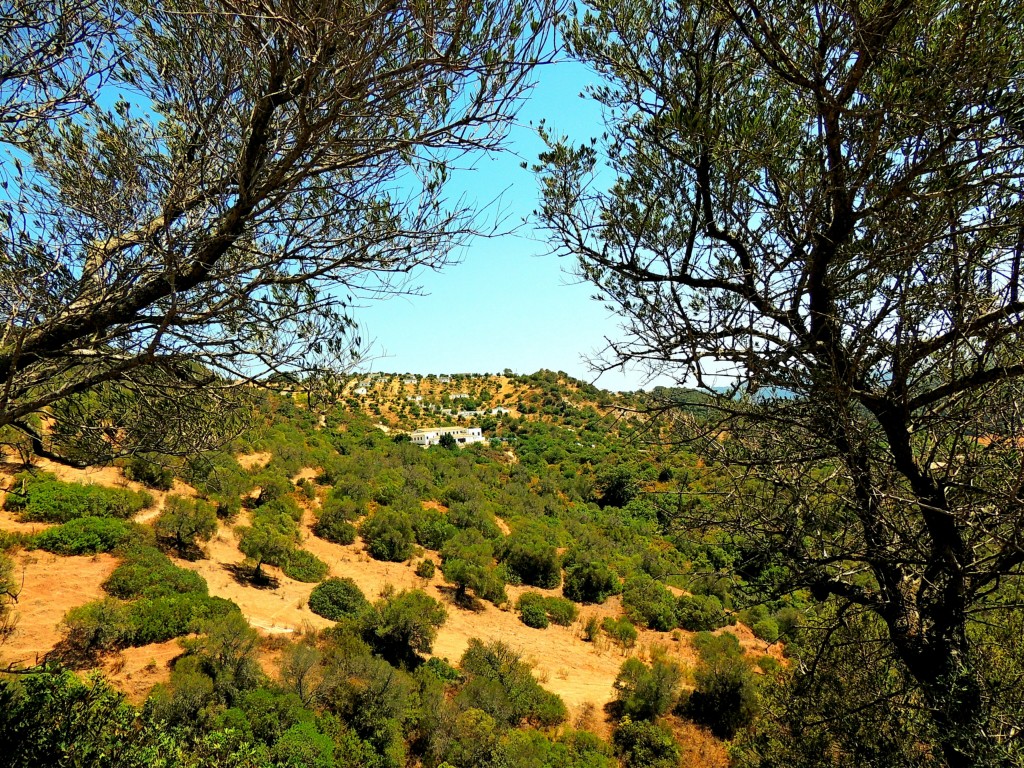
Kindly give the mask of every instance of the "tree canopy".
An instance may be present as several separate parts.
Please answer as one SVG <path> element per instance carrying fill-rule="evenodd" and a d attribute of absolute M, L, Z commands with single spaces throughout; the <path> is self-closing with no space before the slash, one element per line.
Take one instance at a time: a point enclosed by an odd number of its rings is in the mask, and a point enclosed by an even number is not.
<path fill-rule="evenodd" d="M 1024 500 L 1019 483 L 1024 304 L 1020 293 L 1021 221 L 1021 6 L 1010 2 L 765 2 L 734 0 L 665 4 L 635 0 L 596 0 L 566 31 L 571 52 L 607 78 L 592 94 L 607 110 L 606 138 L 576 147 L 552 137 L 539 169 L 543 196 L 540 215 L 562 252 L 578 259 L 580 271 L 625 320 L 628 340 L 608 348 L 607 365 L 636 361 L 702 387 L 710 395 L 701 420 L 680 403 L 679 437 L 691 438 L 737 482 L 711 515 L 688 515 L 687 523 L 729 530 L 747 554 L 743 566 L 778 594 L 799 588 L 881 618 L 887 628 L 888 663 L 907 671 L 940 734 L 939 750 L 949 765 L 977 765 L 1010 751 L 1021 713 L 1000 710 L 1000 683 L 985 677 L 976 617 L 998 624 L 1001 609 L 1015 605 L 1024 552 Z"/>
<path fill-rule="evenodd" d="M 497 148 L 534 64 L 545 54 L 554 5 L 549 0 L 459 1 L 441 6 L 411 0 L 381 6 L 335 2 L 237 3 L 232 0 L 176 0 L 166 3 L 97 0 L 76 4 L 72 14 L 60 2 L 17 2 L 2 21 L 5 43 L 0 66 L 0 144 L 4 151 L 0 200 L 0 423 L 30 436 L 36 451 L 84 464 L 146 449 L 187 455 L 221 434 L 226 412 L 217 406 L 230 382 L 284 370 L 298 373 L 344 362 L 361 344 L 350 309 L 358 299 L 406 290 L 410 270 L 441 267 L 464 237 L 484 226 L 466 206 L 445 199 L 451 166 L 467 153 Z M 44 435 L 34 419 L 43 412 L 52 422 Z"/>

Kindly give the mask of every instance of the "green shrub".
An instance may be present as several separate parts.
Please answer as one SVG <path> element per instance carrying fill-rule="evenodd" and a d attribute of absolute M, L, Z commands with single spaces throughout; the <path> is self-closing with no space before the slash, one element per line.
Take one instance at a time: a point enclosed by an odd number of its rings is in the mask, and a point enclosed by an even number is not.
<path fill-rule="evenodd" d="M 210 620 L 218 618 L 238 609 L 234 603 L 222 598 L 192 593 L 193 594 L 166 595 L 158 598 L 137 600 L 128 604 L 125 615 L 126 623 L 121 645 L 137 646 L 164 641 L 199 631 L 201 625 Z"/>
<path fill-rule="evenodd" d="M 414 667 L 420 660 L 420 654 L 430 653 L 438 630 L 447 619 L 447 612 L 443 605 L 421 590 L 412 590 L 396 593 L 389 593 L 374 603 L 369 611 L 364 612 L 362 619 L 362 632 L 364 640 L 385 659 L 394 664 L 405 664 Z"/>
<path fill-rule="evenodd" d="M 586 642 L 594 642 L 599 636 L 601 629 L 601 621 L 595 616 L 590 616 L 584 624 L 582 638 Z"/>
<path fill-rule="evenodd" d="M 237 606 L 229 600 L 196 593 L 184 594 L 172 594 L 126 602 L 109 598 L 74 608 L 65 616 L 66 646 L 80 653 L 87 654 L 97 651 L 161 642 L 198 631 L 205 622 L 238 610 Z"/>
<path fill-rule="evenodd" d="M 769 643 L 774 643 L 779 639 L 780 631 L 778 623 L 774 618 L 769 617 L 756 622 L 751 628 L 755 637 Z"/>
<path fill-rule="evenodd" d="M 385 561 L 400 562 L 407 560 L 412 554 L 412 549 L 415 538 L 409 515 L 386 508 L 382 508 L 364 520 L 358 529 L 365 542 L 370 555 L 376 559 Z"/>
<path fill-rule="evenodd" d="M 661 584 L 644 572 L 628 578 L 623 587 L 622 603 L 628 614 L 651 629 L 662 631 L 669 631 L 677 626 L 677 606 L 675 597 Z"/>
<path fill-rule="evenodd" d="M 327 541 L 342 545 L 351 545 L 355 540 L 357 529 L 347 518 L 343 512 L 324 509 L 320 514 L 316 523 L 312 528 L 315 535 Z"/>
<path fill-rule="evenodd" d="M 95 517 L 128 518 L 152 504 L 152 496 L 148 493 L 101 486 L 59 482 L 53 475 L 44 474 L 35 476 L 28 473 L 21 473 L 16 478 L 16 483 L 6 497 L 5 508 L 21 513 L 21 520 L 32 522 L 64 523 L 77 518 Z"/>
<path fill-rule="evenodd" d="M 425 579 L 432 579 L 436 571 L 436 566 L 433 560 L 428 558 L 425 558 L 418 563 L 415 570 L 416 575 Z"/>
<path fill-rule="evenodd" d="M 519 612 L 520 619 L 527 627 L 542 629 L 549 627 L 549 620 L 543 596 L 536 593 L 526 592 L 517 600 L 516 607 Z"/>
<path fill-rule="evenodd" d="M 110 518 L 89 516 L 75 519 L 37 534 L 32 541 L 35 547 L 60 555 L 78 555 L 110 552 L 128 542 L 137 530 L 133 525 L 124 521 Z"/>
<path fill-rule="evenodd" d="M 130 462 L 124 469 L 125 477 L 155 489 L 167 491 L 173 487 L 174 472 L 168 467 L 140 456 L 132 457 Z"/>
<path fill-rule="evenodd" d="M 610 595 L 615 594 L 619 591 L 619 580 L 604 562 L 593 560 L 585 560 L 580 562 L 575 562 L 566 569 L 563 585 L 563 595 L 574 602 L 602 604 Z"/>
<path fill-rule="evenodd" d="M 604 632 L 624 649 L 633 647 L 637 639 L 638 635 L 636 628 L 629 620 L 624 618 L 616 619 L 607 616 L 602 622 L 601 627 Z"/>
<path fill-rule="evenodd" d="M 152 598 L 171 594 L 186 593 L 207 594 L 208 588 L 202 576 L 190 570 L 176 566 L 165 554 L 152 547 L 138 547 L 130 550 L 125 559 L 111 574 L 103 584 L 103 588 L 111 595 L 125 600 L 140 597 Z"/>
<path fill-rule="evenodd" d="M 649 666 L 636 658 L 627 659 L 623 664 L 614 684 L 617 702 L 623 715 L 639 720 L 653 720 L 667 713 L 676 702 L 682 677 L 682 672 L 679 665 L 662 655 L 653 659 Z"/>
<path fill-rule="evenodd" d="M 316 583 L 322 581 L 327 575 L 329 571 L 328 565 L 311 553 L 302 549 L 294 549 L 284 561 L 281 567 L 284 574 L 294 580 L 306 583 Z"/>
<path fill-rule="evenodd" d="M 680 757 L 679 748 L 670 731 L 666 728 L 646 720 L 635 721 L 626 716 L 616 727 L 612 739 L 616 752 L 622 759 L 625 768 L 677 768 Z"/>
<path fill-rule="evenodd" d="M 677 601 L 677 618 L 680 627 L 689 631 L 711 631 L 726 625 L 727 619 L 721 601 L 713 595 L 681 595 Z"/>
<path fill-rule="evenodd" d="M 579 614 L 579 610 L 573 602 L 564 598 L 554 597 L 545 597 L 544 605 L 549 618 L 552 623 L 563 626 L 569 626 L 576 620 Z"/>
<path fill-rule="evenodd" d="M 311 611 L 332 621 L 359 616 L 370 605 L 356 583 L 351 578 L 330 578 L 315 587 L 310 595 L 308 603 Z"/>
<path fill-rule="evenodd" d="M 438 551 L 452 538 L 457 534 L 459 529 L 450 523 L 446 514 L 434 508 L 423 508 L 421 504 L 419 509 L 412 514 L 412 521 L 415 533 L 416 542 L 425 548 Z"/>
<path fill-rule="evenodd" d="M 680 703 L 680 712 L 696 722 L 706 726 L 719 738 L 730 739 L 741 729 L 752 722 L 759 708 L 756 679 L 750 663 L 743 655 L 738 639 L 730 632 L 719 634 L 701 633 L 694 638 L 694 645 L 700 655 L 700 661 L 694 673 L 695 687 L 688 699 Z"/>
<path fill-rule="evenodd" d="M 555 547 L 543 530 L 535 527 L 523 527 L 518 529 L 503 542 L 500 560 L 517 575 L 523 584 L 544 588 L 554 588 L 561 583 L 561 563 Z"/>
<path fill-rule="evenodd" d="M 460 669 L 469 678 L 456 700 L 464 708 L 476 708 L 485 712 L 498 722 L 514 727 L 525 721 L 540 726 L 552 726 L 564 721 L 568 713 L 560 697 L 543 689 L 533 676 L 529 665 L 509 646 L 499 641 L 486 643 L 474 638 L 470 642 L 460 662 Z"/>
<path fill-rule="evenodd" d="M 154 532 L 158 538 L 177 549 L 180 555 L 191 558 L 202 556 L 196 541 L 209 541 L 217 530 L 218 522 L 216 511 L 213 505 L 201 499 L 191 499 L 175 495 L 168 495 L 163 510 L 154 524 Z"/>

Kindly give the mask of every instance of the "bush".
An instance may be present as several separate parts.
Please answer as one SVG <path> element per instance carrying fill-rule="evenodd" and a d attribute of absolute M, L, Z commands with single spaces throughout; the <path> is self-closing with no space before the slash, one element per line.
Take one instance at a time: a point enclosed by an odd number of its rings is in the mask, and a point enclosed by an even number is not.
<path fill-rule="evenodd" d="M 355 540 L 357 529 L 347 518 L 343 512 L 325 510 L 321 511 L 317 523 L 312 527 L 315 535 L 327 541 L 342 545 L 351 545 Z"/>
<path fill-rule="evenodd" d="M 548 617 L 552 623 L 563 626 L 568 626 L 576 620 L 579 614 L 579 610 L 575 604 L 571 601 L 563 598 L 553 597 L 545 597 L 545 607 L 547 611 Z"/>
<path fill-rule="evenodd" d="M 470 642 L 460 662 L 460 669 L 470 678 L 458 696 L 458 703 L 466 708 L 476 708 L 485 712 L 498 722 L 514 727 L 526 721 L 539 726 L 550 726 L 563 722 L 567 716 L 567 711 L 560 697 L 543 689 L 533 676 L 529 665 L 507 645 L 499 641 L 486 643 L 474 638 Z"/>
<path fill-rule="evenodd" d="M 602 622 L 601 627 L 606 634 L 616 642 L 624 649 L 633 647 L 638 636 L 637 630 L 631 622 L 624 618 L 618 619 L 614 619 L 610 617 L 606 617 Z"/>
<path fill-rule="evenodd" d="M 653 720 L 669 711 L 676 702 L 682 677 L 682 672 L 678 665 L 663 656 L 654 658 L 650 666 L 635 658 L 627 659 L 622 666 L 614 684 L 616 692 L 616 699 L 623 715 L 638 720 Z"/>
<path fill-rule="evenodd" d="M 22 521 L 64 523 L 74 519 L 92 517 L 128 518 L 152 504 L 153 498 L 149 493 L 100 486 L 60 482 L 52 475 L 45 474 L 36 476 L 23 472 L 16 477 L 16 483 L 6 497 L 5 508 L 20 513 Z"/>
<path fill-rule="evenodd" d="M 432 579 L 436 571 L 436 566 L 433 560 L 427 558 L 420 561 L 417 565 L 415 571 L 416 575 L 425 579 Z"/>
<path fill-rule="evenodd" d="M 517 530 L 504 541 L 502 549 L 501 561 L 518 576 L 523 584 L 544 588 L 553 588 L 558 586 L 561 581 L 561 563 L 555 547 L 540 529 L 532 527 L 525 527 Z"/>
<path fill-rule="evenodd" d="M 438 629 L 448 617 L 443 605 L 420 590 L 411 590 L 385 596 L 373 604 L 371 609 L 363 614 L 362 630 L 365 641 L 391 663 L 415 666 L 420 660 L 419 654 L 430 653 Z"/>
<path fill-rule="evenodd" d="M 714 735 L 722 739 L 732 739 L 738 730 L 750 724 L 759 709 L 756 680 L 751 665 L 743 655 L 738 639 L 729 632 L 716 636 L 703 632 L 695 638 L 694 644 L 700 655 L 700 661 L 694 673 L 695 687 L 687 700 L 681 703 L 680 709 L 681 713 L 698 723 L 708 726 Z"/>
<path fill-rule="evenodd" d="M 78 518 L 37 534 L 33 540 L 34 547 L 60 555 L 79 555 L 109 552 L 127 543 L 136 533 L 136 527 L 124 521 L 110 518 L 89 516 Z"/>
<path fill-rule="evenodd" d="M 615 594 L 619 591 L 619 580 L 603 561 L 586 560 L 581 562 L 576 562 L 566 569 L 565 577 L 563 585 L 563 595 L 574 602 L 602 604 L 610 595 Z"/>
<path fill-rule="evenodd" d="M 410 558 L 415 538 L 409 515 L 386 508 L 382 508 L 364 520 L 358 530 L 366 543 L 368 551 L 375 559 L 394 562 L 401 562 Z"/>
<path fill-rule="evenodd" d="M 412 520 L 415 533 L 416 542 L 425 548 L 437 551 L 441 549 L 447 542 L 457 534 L 459 529 L 449 522 L 447 515 L 434 508 L 425 508 L 421 507 L 412 514 Z"/>
<path fill-rule="evenodd" d="M 551 622 L 565 627 L 569 625 L 578 617 L 578 609 L 572 602 L 563 598 L 545 596 L 534 592 L 524 592 L 517 602 L 516 607 L 524 624 L 534 628 L 546 628 Z"/>
<path fill-rule="evenodd" d="M 101 586 L 112 596 L 126 600 L 139 597 L 153 598 L 167 595 L 192 593 L 204 595 L 208 592 L 207 584 L 202 576 L 192 571 L 174 565 L 169 558 L 157 549 L 150 547 L 139 547 L 129 551 L 125 560 L 111 574 Z"/>
<path fill-rule="evenodd" d="M 65 617 L 66 645 L 79 653 L 88 654 L 97 651 L 161 642 L 198 631 L 205 622 L 238 610 L 235 604 L 227 600 L 202 594 L 171 594 L 150 599 L 145 598 L 129 602 L 109 598 L 74 608 Z"/>
<path fill-rule="evenodd" d="M 632 618 L 642 622 L 649 628 L 660 631 L 669 631 L 677 626 L 677 609 L 675 597 L 661 584 L 645 573 L 640 573 L 628 579 L 625 583 L 622 594 L 622 604 Z"/>
<path fill-rule="evenodd" d="M 476 529 L 465 529 L 447 543 L 442 550 L 442 569 L 445 579 L 456 586 L 456 597 L 460 600 L 465 599 L 467 589 L 472 589 L 478 597 L 499 604 L 507 600 L 504 580 L 500 571 L 494 564 L 493 553 L 493 543 L 487 539 Z"/>
<path fill-rule="evenodd" d="M 171 489 L 173 485 L 174 473 L 171 469 L 159 463 L 136 455 L 124 469 L 125 476 L 129 479 L 159 490 L 167 491 Z"/>
<path fill-rule="evenodd" d="M 751 629 L 756 637 L 768 643 L 774 643 L 779 639 L 780 631 L 778 623 L 774 618 L 769 617 L 756 622 Z"/>
<path fill-rule="evenodd" d="M 329 571 L 328 565 L 311 553 L 302 549 L 293 549 L 284 561 L 281 567 L 284 574 L 294 580 L 306 583 L 316 583 L 322 581 L 327 575 Z"/>
<path fill-rule="evenodd" d="M 612 738 L 616 753 L 621 757 L 626 768 L 677 768 L 680 756 L 679 749 L 669 729 L 645 720 L 634 721 L 627 717 L 620 722 L 613 734 Z"/>
<path fill-rule="evenodd" d="M 154 530 L 158 538 L 170 544 L 183 556 L 202 556 L 196 541 L 209 541 L 217 530 L 218 520 L 214 506 L 200 499 L 190 499 L 175 495 L 167 495 L 164 508 L 154 525 Z"/>
<path fill-rule="evenodd" d="M 344 618 L 351 618 L 359 615 L 370 606 L 363 593 L 351 578 L 330 578 L 315 587 L 310 595 L 308 604 L 311 611 L 332 621 L 337 621 Z"/>
<path fill-rule="evenodd" d="M 677 618 L 680 627 L 689 631 L 711 631 L 726 625 L 727 619 L 721 601 L 713 595 L 683 595 L 678 598 L 677 605 Z"/>
<path fill-rule="evenodd" d="M 543 629 L 549 627 L 549 619 L 542 595 L 528 592 L 521 595 L 516 604 L 522 622 L 529 627 Z"/>

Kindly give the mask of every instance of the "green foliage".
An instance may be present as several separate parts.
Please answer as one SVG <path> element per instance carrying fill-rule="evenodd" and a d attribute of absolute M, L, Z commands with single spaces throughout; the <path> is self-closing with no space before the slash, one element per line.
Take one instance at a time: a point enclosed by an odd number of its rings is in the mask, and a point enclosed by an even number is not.
<path fill-rule="evenodd" d="M 419 655 L 430 653 L 437 631 L 447 618 L 447 612 L 441 604 L 420 590 L 412 590 L 387 595 L 373 604 L 371 609 L 363 614 L 362 629 L 364 640 L 387 660 L 393 663 L 414 666 L 419 662 Z"/>
<path fill-rule="evenodd" d="M 503 543 L 500 555 L 501 561 L 517 575 L 523 584 L 545 588 L 556 588 L 561 583 L 561 563 L 556 548 L 551 542 L 551 535 L 539 527 L 523 526 L 515 530 Z"/>
<path fill-rule="evenodd" d="M 359 533 L 365 541 L 368 551 L 375 559 L 394 562 L 403 562 L 411 557 L 415 536 L 409 515 L 389 508 L 381 508 L 365 519 L 359 527 Z"/>
<path fill-rule="evenodd" d="M 677 605 L 677 617 L 679 626 L 689 631 L 711 631 L 727 625 L 727 618 L 721 603 L 718 598 L 712 595 L 683 595 L 678 598 Z"/>
<path fill-rule="evenodd" d="M 5 508 L 20 513 L 22 521 L 64 523 L 74 519 L 86 517 L 104 517 L 127 518 L 152 505 L 154 499 L 147 493 L 101 486 L 59 482 L 52 474 L 39 474 L 22 473 L 16 476 L 14 485 L 6 497 Z"/>
<path fill-rule="evenodd" d="M 413 524 L 415 532 L 416 542 L 427 549 L 440 550 L 444 544 L 458 533 L 458 529 L 450 523 L 446 514 L 432 507 L 426 507 L 421 507 L 413 513 Z"/>
<path fill-rule="evenodd" d="M 779 639 L 780 631 L 778 622 L 773 617 L 767 617 L 755 623 L 751 628 L 756 637 L 769 643 L 774 643 Z"/>
<path fill-rule="evenodd" d="M 750 724 L 758 712 L 759 704 L 756 679 L 749 661 L 744 657 L 737 638 L 727 631 L 719 635 L 701 633 L 695 637 L 694 644 L 700 655 L 700 662 L 694 673 L 695 687 L 686 701 L 681 703 L 681 712 L 694 721 L 707 726 L 719 738 L 732 739 L 738 730 Z"/>
<path fill-rule="evenodd" d="M 80 657 L 87 658 L 95 652 L 165 641 L 197 631 L 204 622 L 238 611 L 237 605 L 222 598 L 212 597 L 200 592 L 162 594 L 155 597 L 145 597 L 126 602 L 110 598 L 76 607 L 69 611 L 64 619 L 66 647 Z"/>
<path fill-rule="evenodd" d="M 292 553 L 294 549 L 295 540 L 293 536 L 283 532 L 279 527 L 268 523 L 254 523 L 254 525 L 242 529 L 239 541 L 239 550 L 255 563 L 253 578 L 258 581 L 262 578 L 262 565 L 266 564 L 279 566 L 284 564 Z"/>
<path fill-rule="evenodd" d="M 152 598 L 173 594 L 183 594 L 187 593 L 206 594 L 208 590 L 205 580 L 197 573 L 174 565 L 165 554 L 152 547 L 135 547 L 128 550 L 124 560 L 111 574 L 103 584 L 103 588 L 112 596 L 126 600 L 139 597 Z"/>
<path fill-rule="evenodd" d="M 584 559 L 578 559 L 566 568 L 563 590 L 565 597 L 575 602 L 602 604 L 611 594 L 617 594 L 620 589 L 619 579 L 608 567 L 606 563 L 598 560 Z"/>
<path fill-rule="evenodd" d="M 507 600 L 504 581 L 500 571 L 495 567 L 493 543 L 473 527 L 461 531 L 444 546 L 441 552 L 442 562 L 441 568 L 446 580 L 454 584 L 459 598 L 464 600 L 467 589 L 472 589 L 478 597 L 499 604 Z"/>
<path fill-rule="evenodd" d="M 370 606 L 362 592 L 353 580 L 349 578 L 330 578 L 315 587 L 309 597 L 309 607 L 315 613 L 334 622 L 344 618 L 353 618 L 358 616 Z"/>
<path fill-rule="evenodd" d="M 533 592 L 524 592 L 517 601 L 516 607 L 520 614 L 520 619 L 528 626 L 536 628 L 546 628 L 551 623 L 568 626 L 578 617 L 578 608 L 570 601 L 563 598 L 551 597 Z"/>
<path fill-rule="evenodd" d="M 669 631 L 677 626 L 677 608 L 676 599 L 666 587 L 645 573 L 638 573 L 625 581 L 622 593 L 622 604 L 631 618 L 641 622 L 649 628 L 660 631 Z"/>
<path fill-rule="evenodd" d="M 541 629 L 549 627 L 549 620 L 543 597 L 536 593 L 527 592 L 520 596 L 516 604 L 522 622 L 529 627 Z"/>
<path fill-rule="evenodd" d="M 605 617 L 601 624 L 601 628 L 611 639 L 617 643 L 624 649 L 633 647 L 637 639 L 638 635 L 636 628 L 628 619 L 624 618 L 617 619 L 610 617 Z"/>
<path fill-rule="evenodd" d="M 654 658 L 649 666 L 636 658 L 627 659 L 623 664 L 614 684 L 616 692 L 616 700 L 623 715 L 636 720 L 653 720 L 667 713 L 675 704 L 678 696 L 682 675 L 680 667 L 662 654 Z"/>
<path fill-rule="evenodd" d="M 350 545 L 355 541 L 356 533 L 356 527 L 351 523 L 347 512 L 335 505 L 330 508 L 326 506 L 321 511 L 313 529 L 314 534 L 323 539 L 340 545 Z"/>
<path fill-rule="evenodd" d="M 621 758 L 625 768 L 677 768 L 680 756 L 679 748 L 671 733 L 667 728 L 646 720 L 635 721 L 627 717 L 621 720 L 613 733 L 613 742 L 616 752 Z"/>
<path fill-rule="evenodd" d="M 432 579 L 436 571 L 436 566 L 433 560 L 428 558 L 425 558 L 417 563 L 415 570 L 416 575 L 425 579 Z"/>
<path fill-rule="evenodd" d="M 573 602 L 564 598 L 545 596 L 544 601 L 544 606 L 547 612 L 549 618 L 552 623 L 563 626 L 569 626 L 578 618 L 579 610 Z"/>
<path fill-rule="evenodd" d="M 34 537 L 33 546 L 60 555 L 80 555 L 110 552 L 127 543 L 137 535 L 137 527 L 122 520 L 102 517 L 80 517 L 53 528 L 41 532 Z"/>
<path fill-rule="evenodd" d="M 329 571 L 328 565 L 311 553 L 303 549 L 293 548 L 281 566 L 284 574 L 294 580 L 306 583 L 316 583 L 322 581 L 327 575 Z"/>
<path fill-rule="evenodd" d="M 469 680 L 458 695 L 458 702 L 467 708 L 474 708 L 485 712 L 496 721 L 513 727 L 525 721 L 541 726 L 551 726 L 564 721 L 568 712 L 558 696 L 544 690 L 534 678 L 528 665 L 507 645 L 499 641 L 486 644 L 474 637 L 471 641 L 460 662 L 460 668 Z"/>
<path fill-rule="evenodd" d="M 597 485 L 600 495 L 597 500 L 601 506 L 625 507 L 640 493 L 641 489 L 636 466 L 619 464 L 602 470 L 597 479 Z"/>
<path fill-rule="evenodd" d="M 129 479 L 159 490 L 168 491 L 173 487 L 174 474 L 173 470 L 157 461 L 140 456 L 134 456 L 124 469 L 125 476 Z"/>
<path fill-rule="evenodd" d="M 201 499 L 191 499 L 175 495 L 168 495 L 165 500 L 164 508 L 154 524 L 154 528 L 157 538 L 169 543 L 183 555 L 194 555 L 198 549 L 197 541 L 209 541 L 217 530 L 218 522 L 215 506 Z"/>
<path fill-rule="evenodd" d="M 152 733 L 120 693 L 98 677 L 83 681 L 72 672 L 58 671 L 0 680 L 0 751 L 4 765 L 10 768 L 39 768 L 43 766 L 80 766 L 94 768 L 144 768 L 155 764 L 156 751 Z"/>
<path fill-rule="evenodd" d="M 270 755 L 278 768 L 334 768 L 337 764 L 334 758 L 334 743 L 329 736 L 320 732 L 312 722 L 301 722 L 291 726 L 275 743 Z"/>

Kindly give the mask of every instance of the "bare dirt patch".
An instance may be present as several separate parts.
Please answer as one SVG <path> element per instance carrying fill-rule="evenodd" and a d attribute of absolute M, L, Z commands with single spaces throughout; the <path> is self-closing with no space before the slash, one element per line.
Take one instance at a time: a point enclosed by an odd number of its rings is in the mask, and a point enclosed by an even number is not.
<path fill-rule="evenodd" d="M 17 624 L 12 635 L 0 649 L 0 658 L 5 664 L 12 663 L 31 665 L 42 659 L 62 638 L 59 626 L 67 611 L 83 604 L 103 598 L 105 594 L 100 586 L 118 564 L 118 560 L 109 554 L 62 557 L 39 551 L 17 553 L 13 558 L 16 577 L 22 589 L 15 607 Z"/>
<path fill-rule="evenodd" d="M 246 470 L 250 470 L 257 467 L 261 468 L 267 465 L 272 458 L 271 452 L 262 451 L 248 454 L 242 454 L 235 456 L 236 460 L 241 467 Z"/>
<path fill-rule="evenodd" d="M 104 659 L 102 670 L 109 681 L 125 693 L 132 703 L 141 706 L 155 684 L 169 682 L 172 662 L 184 652 L 178 638 L 164 642 L 124 649 Z"/>

